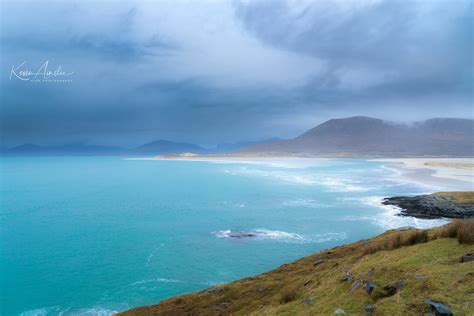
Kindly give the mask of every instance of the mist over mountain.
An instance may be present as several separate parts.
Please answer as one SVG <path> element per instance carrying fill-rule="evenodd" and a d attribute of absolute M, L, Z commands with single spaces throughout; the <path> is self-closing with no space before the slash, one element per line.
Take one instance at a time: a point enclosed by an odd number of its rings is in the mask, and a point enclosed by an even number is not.
<path fill-rule="evenodd" d="M 247 154 L 268 152 L 279 153 L 293 153 L 315 155 L 324 154 L 342 155 L 346 154 L 351 155 L 411 156 L 473 156 L 474 150 L 474 120 L 450 118 L 436 118 L 409 124 L 401 124 L 374 118 L 358 116 L 347 118 L 329 120 L 313 128 L 293 139 L 267 142 L 250 146 L 239 152 Z"/>
<path fill-rule="evenodd" d="M 128 156 L 153 156 L 165 154 L 177 154 L 184 153 L 205 154 L 260 155 L 264 153 L 275 155 L 294 154 L 310 155 L 357 156 L 436 156 L 469 157 L 474 156 L 474 120 L 453 118 L 435 118 L 410 124 L 397 123 L 369 117 L 357 116 L 348 118 L 332 119 L 325 122 L 292 139 L 286 140 L 276 139 L 260 142 L 245 142 L 221 144 L 211 148 L 207 148 L 191 143 L 162 140 L 153 141 L 134 148 L 80 144 L 70 144 L 55 146 L 43 146 L 32 144 L 25 144 L 10 148 L 2 148 L 0 154 L 7 155 L 105 155 Z"/>

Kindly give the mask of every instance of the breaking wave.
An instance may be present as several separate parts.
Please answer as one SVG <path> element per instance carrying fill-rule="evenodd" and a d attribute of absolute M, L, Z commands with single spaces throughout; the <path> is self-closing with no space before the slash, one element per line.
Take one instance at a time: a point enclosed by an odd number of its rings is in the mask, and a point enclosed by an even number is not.
<path fill-rule="evenodd" d="M 45 316 L 49 315 L 76 316 L 76 315 L 83 316 L 109 316 L 117 313 L 119 311 L 102 308 L 84 308 L 80 309 L 62 308 L 58 306 L 52 307 L 47 307 L 30 310 L 22 312 L 19 316 Z"/>
<path fill-rule="evenodd" d="M 337 240 L 347 239 L 347 234 L 343 232 L 341 233 L 328 233 L 318 234 L 310 236 L 304 236 L 296 233 L 292 233 L 283 231 L 263 229 L 253 229 L 251 230 L 222 230 L 214 232 L 213 233 L 216 237 L 221 238 L 244 239 L 267 240 L 275 240 L 284 242 L 305 243 L 319 243 Z"/>
<path fill-rule="evenodd" d="M 421 229 L 435 227 L 443 225 L 450 221 L 446 219 L 420 219 L 412 217 L 401 216 L 397 215 L 402 211 L 399 207 L 391 205 L 386 205 L 382 204 L 384 197 L 380 196 L 371 196 L 354 199 L 359 201 L 363 204 L 380 209 L 382 212 L 372 215 L 353 216 L 345 217 L 344 220 L 364 221 L 368 221 L 384 229 L 393 229 L 405 226 L 410 226 Z"/>

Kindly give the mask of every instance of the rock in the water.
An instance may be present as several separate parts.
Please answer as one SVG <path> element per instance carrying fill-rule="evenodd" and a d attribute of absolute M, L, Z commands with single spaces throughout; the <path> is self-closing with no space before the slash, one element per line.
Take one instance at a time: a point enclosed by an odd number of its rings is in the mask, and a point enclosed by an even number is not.
<path fill-rule="evenodd" d="M 375 312 L 375 307 L 372 305 L 367 305 L 364 309 L 365 312 L 367 313 L 371 313 Z"/>
<path fill-rule="evenodd" d="M 435 312 L 437 316 L 452 316 L 453 314 L 449 306 L 445 304 L 431 300 L 432 299 L 426 299 L 425 302 L 426 304 L 430 305 L 433 311 Z"/>
<path fill-rule="evenodd" d="M 448 196 L 444 196 L 433 194 L 428 195 L 422 195 L 410 197 L 402 196 L 393 197 L 384 199 L 383 204 L 388 205 L 393 205 L 402 208 L 400 215 L 405 216 L 411 216 L 424 219 L 445 218 L 474 218 L 474 205 L 470 204 L 460 204 L 453 198 Z"/>
<path fill-rule="evenodd" d="M 306 297 L 304 300 L 304 302 L 308 305 L 312 305 L 313 303 L 313 299 L 310 297 Z"/>
<path fill-rule="evenodd" d="M 229 234 L 228 237 L 233 238 L 240 238 L 253 237 L 257 237 L 257 234 L 249 232 L 234 232 Z"/>
<path fill-rule="evenodd" d="M 465 255 L 461 258 L 461 262 L 469 262 L 474 261 L 474 254 L 470 253 Z"/>
<path fill-rule="evenodd" d="M 338 315 L 345 315 L 346 314 L 344 310 L 342 309 L 336 309 L 335 314 Z"/>

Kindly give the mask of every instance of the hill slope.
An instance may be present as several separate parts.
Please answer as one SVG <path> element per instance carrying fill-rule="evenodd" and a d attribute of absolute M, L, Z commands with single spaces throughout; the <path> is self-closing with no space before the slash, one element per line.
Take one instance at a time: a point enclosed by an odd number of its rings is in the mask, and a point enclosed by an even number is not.
<path fill-rule="evenodd" d="M 263 274 L 166 300 L 157 305 L 146 306 L 126 311 L 121 315 L 332 315 L 339 309 L 350 315 L 361 315 L 371 312 L 375 315 L 423 315 L 431 311 L 431 306 L 424 302 L 428 299 L 448 305 L 455 315 L 472 315 L 474 304 L 474 261 L 474 257 L 465 255 L 474 253 L 474 235 L 470 233 L 470 244 L 460 244 L 456 239 L 442 237 L 449 227 L 424 231 L 413 230 L 399 231 L 390 231 L 369 240 L 364 240 L 317 253 Z M 468 233 L 474 229 L 474 222 L 466 220 L 457 223 L 468 224 L 467 229 Z"/>
<path fill-rule="evenodd" d="M 359 117 L 329 120 L 293 139 L 280 141 L 266 142 L 250 146 L 240 151 L 246 154 L 272 152 L 310 154 L 314 155 L 325 154 L 370 155 L 393 156 L 421 156 L 425 155 L 434 156 L 474 156 L 474 120 L 462 119 L 433 119 L 415 123 L 411 125 L 404 125 L 373 118 Z"/>

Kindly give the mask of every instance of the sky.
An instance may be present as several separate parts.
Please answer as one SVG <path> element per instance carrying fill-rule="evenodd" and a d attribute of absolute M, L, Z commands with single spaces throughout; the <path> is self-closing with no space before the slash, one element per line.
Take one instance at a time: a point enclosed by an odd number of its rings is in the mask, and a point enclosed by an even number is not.
<path fill-rule="evenodd" d="M 48 1 L 0 0 L 0 101 L 1 142 L 7 146 L 29 143 L 44 144 L 81 143 L 132 146 L 158 139 L 190 142 L 210 146 L 220 143 L 261 140 L 274 137 L 291 138 L 329 119 L 362 115 L 407 122 L 436 117 L 474 118 L 473 101 L 473 0 L 396 0 L 298 1 L 294 0 L 170 1 Z"/>

